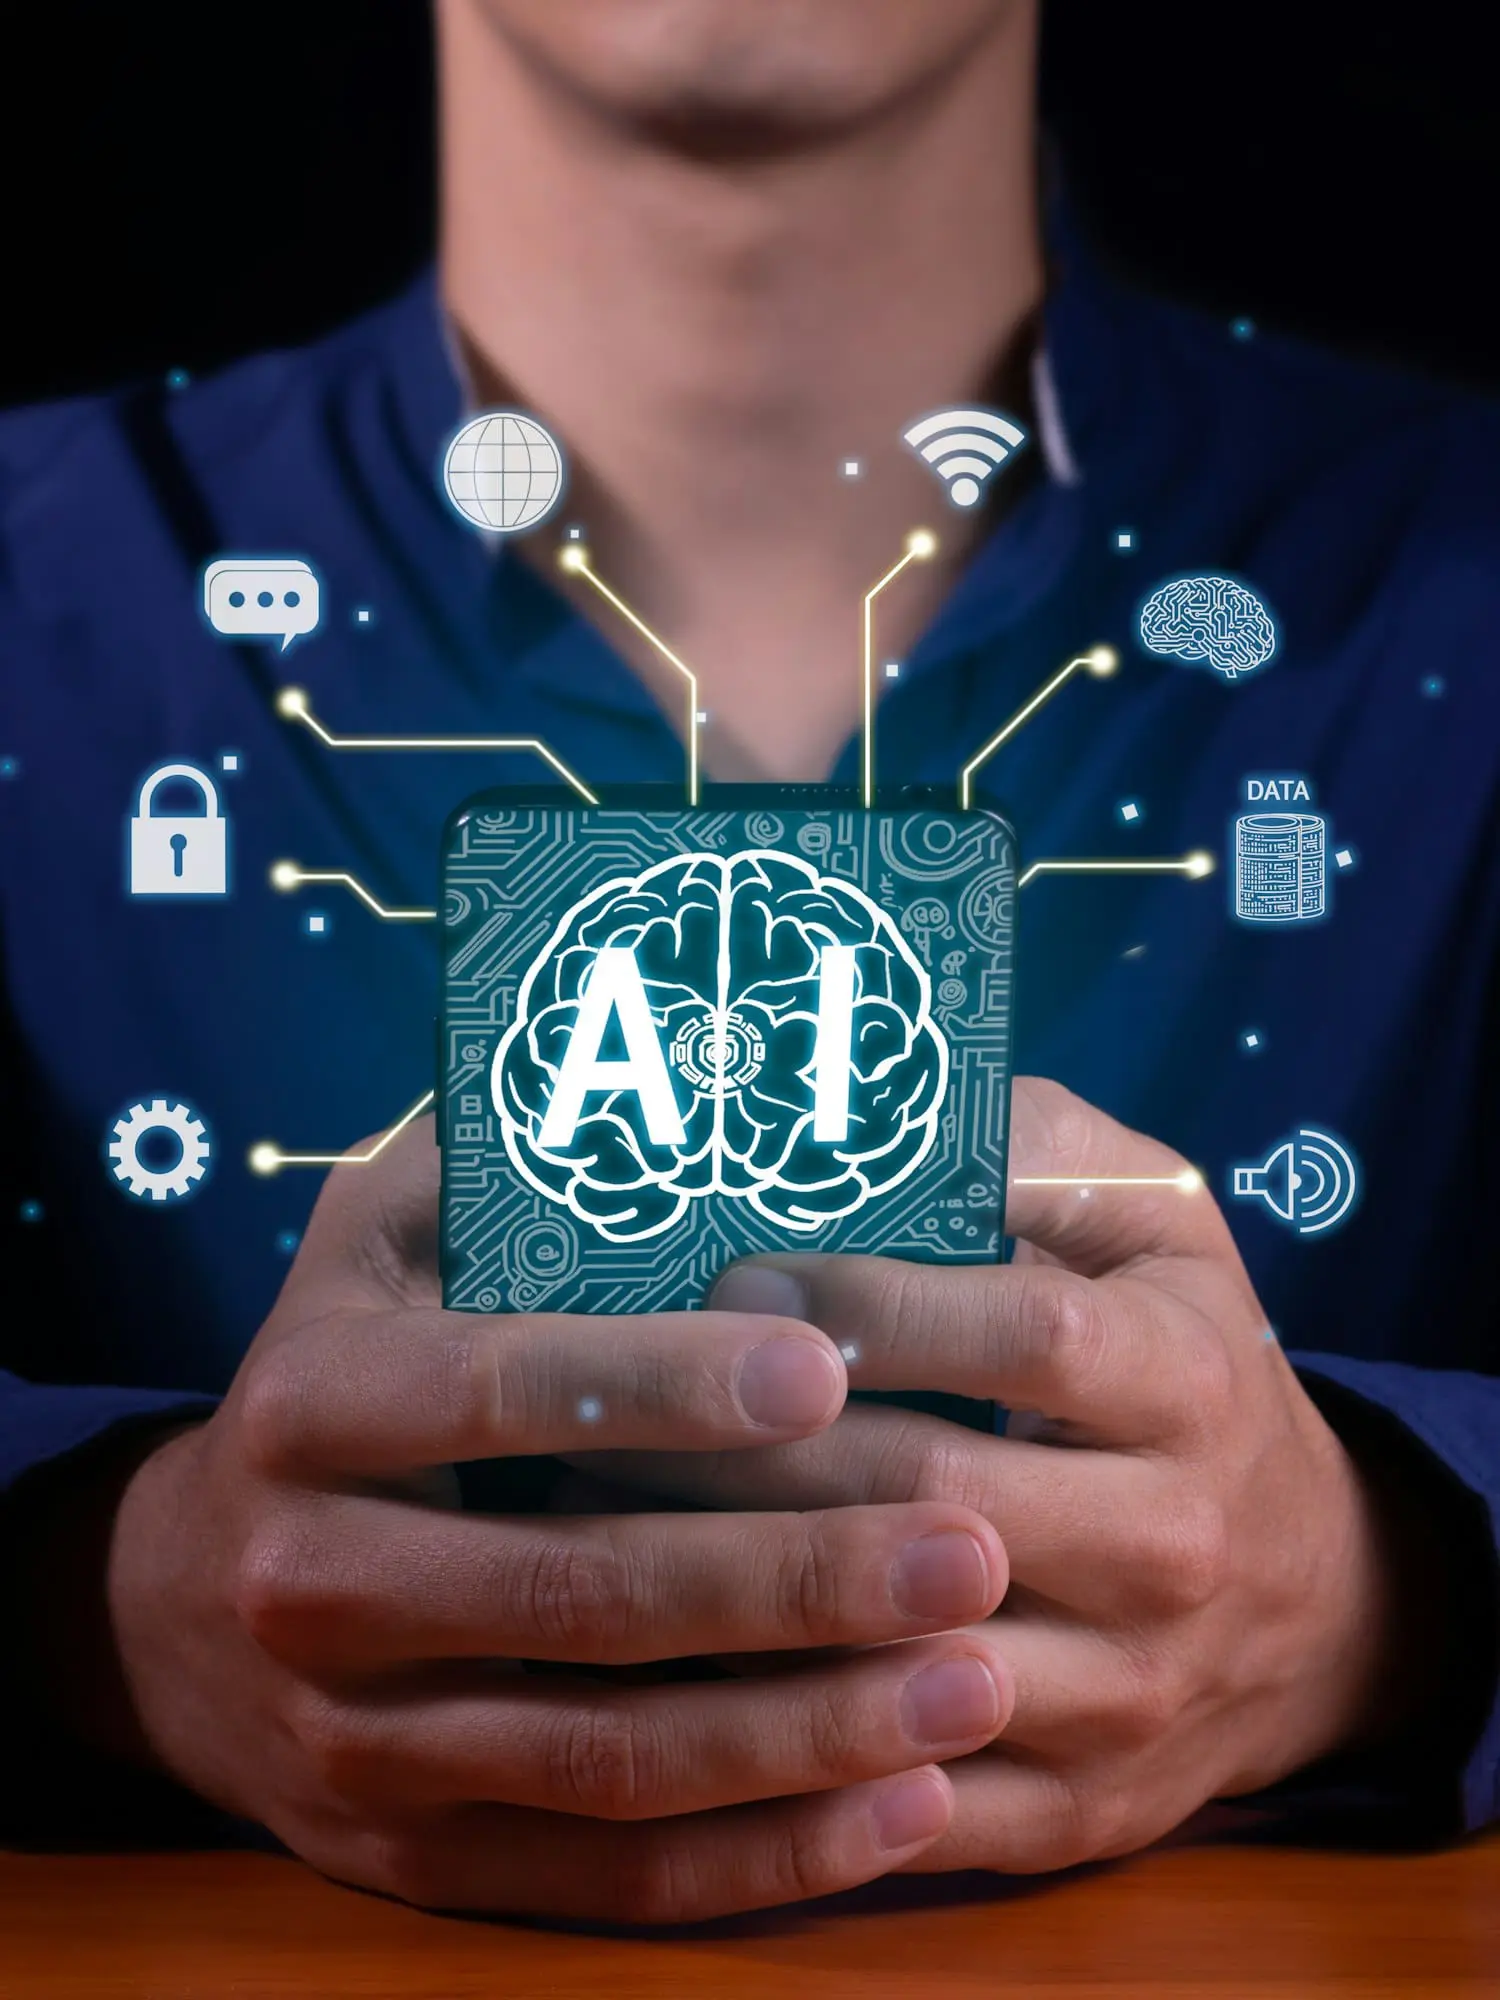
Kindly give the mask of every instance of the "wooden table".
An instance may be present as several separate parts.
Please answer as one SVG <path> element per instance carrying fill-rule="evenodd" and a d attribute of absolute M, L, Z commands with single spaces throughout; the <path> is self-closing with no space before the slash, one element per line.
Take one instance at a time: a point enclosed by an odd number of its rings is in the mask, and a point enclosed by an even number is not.
<path fill-rule="evenodd" d="M 1039 1992 L 1049 2000 L 1316 2000 L 1415 2000 L 1418 1995 L 1500 1996 L 1500 1838 L 1454 1851 L 1408 1858 L 1297 1853 L 1252 1846 L 1175 1847 L 1089 1874 L 1019 1887 L 975 1877 L 890 1882 L 834 1902 L 665 1936 L 605 1937 L 432 1917 L 325 1883 L 297 1863 L 251 1855 L 73 1858 L 0 1856 L 0 1994 L 7 2000 L 284 2000 L 458 2000 L 545 1996 L 550 2000 L 701 2000 L 768 1995 L 787 2000 L 945 2000 L 949 1997 Z"/>

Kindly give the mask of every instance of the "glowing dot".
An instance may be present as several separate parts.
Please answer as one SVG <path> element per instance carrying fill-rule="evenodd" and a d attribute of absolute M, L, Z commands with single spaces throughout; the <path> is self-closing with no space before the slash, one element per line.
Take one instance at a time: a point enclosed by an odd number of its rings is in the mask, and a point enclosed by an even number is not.
<path fill-rule="evenodd" d="M 709 719 L 708 712 L 700 710 L 696 712 L 696 722 L 700 725 L 706 725 Z"/>
<path fill-rule="evenodd" d="M 1239 317 L 1232 322 L 1230 330 L 1234 338 L 1241 341 L 1251 340 L 1256 334 L 1256 325 L 1253 319 L 1246 317 Z"/>
<path fill-rule="evenodd" d="M 1131 800 L 1126 800 L 1121 802 L 1118 808 L 1118 815 L 1122 822 L 1133 823 L 1141 818 L 1141 808 L 1138 802 Z"/>
<path fill-rule="evenodd" d="M 900 668 L 900 662 L 889 661 L 885 665 L 885 678 L 890 679 L 899 678 Z"/>
<path fill-rule="evenodd" d="M 1245 1030 L 1240 1037 L 1241 1045 L 1247 1052 L 1259 1052 L 1264 1046 L 1264 1038 L 1259 1030 Z"/>
<path fill-rule="evenodd" d="M 175 367 L 168 371 L 166 378 L 167 386 L 175 391 L 180 390 L 188 386 L 191 378 L 187 370 L 180 367 Z"/>
<path fill-rule="evenodd" d="M 252 1172 L 261 1175 L 270 1175 L 278 1172 L 282 1161 L 281 1152 L 275 1144 L 270 1142 L 262 1142 L 252 1147 L 248 1156 L 248 1163 Z"/>
<path fill-rule="evenodd" d="M 20 1220 L 24 1223 L 33 1225 L 41 1222 L 44 1216 L 44 1208 L 40 1201 L 32 1199 L 21 1202 L 18 1213 Z"/>
<path fill-rule="evenodd" d="M 861 1351 L 857 1343 L 851 1341 L 840 1346 L 839 1353 L 848 1366 L 852 1366 L 858 1363 L 861 1357 Z"/>
<path fill-rule="evenodd" d="M 862 468 L 860 460 L 851 458 L 843 461 L 842 470 L 843 476 L 847 479 L 855 479 L 861 475 Z"/>
<path fill-rule="evenodd" d="M 1092 1198 L 1092 1189 L 1087 1187 L 1078 1189 L 1078 1197 L 1080 1201 L 1086 1201 Z"/>
<path fill-rule="evenodd" d="M 227 774 L 233 774 L 238 772 L 240 768 L 240 759 L 238 753 L 227 752 L 222 754 L 219 760 L 221 771 Z"/>
<path fill-rule="evenodd" d="M 276 706 L 279 713 L 289 717 L 299 717 L 307 713 L 308 697 L 304 689 L 288 687 L 280 691 L 276 700 Z"/>
<path fill-rule="evenodd" d="M 1337 866 L 1342 870 L 1352 867 L 1355 862 L 1355 855 L 1351 849 L 1344 848 L 1337 851 L 1334 858 Z"/>
<path fill-rule="evenodd" d="M 319 912 L 308 912 L 305 917 L 305 929 L 308 934 L 316 936 L 325 935 L 329 929 L 329 922 L 325 913 Z"/>
<path fill-rule="evenodd" d="M 577 1405 L 577 1416 L 582 1423 L 593 1424 L 599 1422 L 603 1415 L 603 1405 L 601 1400 L 594 1396 L 584 1396 Z"/>
<path fill-rule="evenodd" d="M 1175 1186 L 1184 1193 L 1194 1193 L 1200 1191 L 1204 1185 L 1203 1175 L 1196 1169 L 1191 1167 L 1186 1169 L 1176 1177 Z"/>
<path fill-rule="evenodd" d="M 567 543 L 558 551 L 558 564 L 566 573 L 579 574 L 588 566 L 588 552 L 582 544 Z"/>
<path fill-rule="evenodd" d="M 20 761 L 13 756 L 8 755 L 0 758 L 0 778 L 7 779 L 12 779 L 20 775 L 21 768 Z"/>
<path fill-rule="evenodd" d="M 925 529 L 918 529 L 911 533 L 907 541 L 907 551 L 915 558 L 919 560 L 929 559 L 937 552 L 938 542 L 936 535 Z"/>
<path fill-rule="evenodd" d="M 970 477 L 964 476 L 955 480 L 950 490 L 950 496 L 955 506 L 966 509 L 971 508 L 980 500 L 982 490 L 978 482 Z"/>
<path fill-rule="evenodd" d="M 283 860 L 273 864 L 268 877 L 273 887 L 282 892 L 290 891 L 299 884 L 301 871 L 294 862 Z"/>
<path fill-rule="evenodd" d="M 371 621 L 372 613 L 368 608 L 360 607 L 355 614 L 356 622 L 363 625 L 368 625 Z"/>
<path fill-rule="evenodd" d="M 1132 552 L 1135 547 L 1135 532 L 1130 529 L 1122 529 L 1115 531 L 1114 546 L 1119 553 Z"/>
<path fill-rule="evenodd" d="M 1201 851 L 1188 856 L 1186 862 L 1186 871 L 1193 878 L 1200 879 L 1214 872 L 1216 864 L 1214 856 L 1209 852 Z"/>
<path fill-rule="evenodd" d="M 1102 645 L 1096 647 L 1083 657 L 1087 670 L 1097 677 L 1107 677 L 1115 672 L 1119 664 L 1119 654 L 1111 647 Z"/>
<path fill-rule="evenodd" d="M 1429 698 L 1439 698 L 1445 693 L 1445 680 L 1440 676 L 1431 676 L 1422 683 L 1422 693 Z"/>
<path fill-rule="evenodd" d="M 299 1231 L 287 1229 L 280 1232 L 276 1239 L 276 1248 L 283 1255 L 288 1257 L 295 1254 L 300 1245 L 301 1238 Z"/>

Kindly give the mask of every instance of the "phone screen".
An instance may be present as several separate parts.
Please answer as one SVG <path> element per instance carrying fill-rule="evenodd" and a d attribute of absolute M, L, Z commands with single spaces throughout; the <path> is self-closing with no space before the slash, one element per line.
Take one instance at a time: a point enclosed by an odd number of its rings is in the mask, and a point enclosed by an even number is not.
<path fill-rule="evenodd" d="M 958 810 L 952 793 L 904 791 L 866 806 L 852 788 L 710 786 L 694 808 L 665 787 L 630 790 L 593 805 L 559 790 L 495 791 L 470 802 L 450 820 L 446 843 L 441 1105 L 443 1270 L 446 1305 L 455 1310 L 631 1314 L 700 1308 L 718 1274 L 737 1258 L 781 1252 L 858 1253 L 947 1266 L 994 1263 L 1001 1255 L 1011 1036 L 1016 845 L 1009 824 L 990 810 Z M 918 1392 L 893 1399 L 981 1430 L 993 1425 L 988 1403 Z"/>

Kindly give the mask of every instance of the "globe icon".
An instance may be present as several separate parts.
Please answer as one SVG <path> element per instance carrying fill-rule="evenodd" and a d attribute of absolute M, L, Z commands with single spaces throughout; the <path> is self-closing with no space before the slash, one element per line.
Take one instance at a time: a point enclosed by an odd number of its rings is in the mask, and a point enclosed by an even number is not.
<path fill-rule="evenodd" d="M 491 412 L 471 420 L 451 441 L 445 458 L 443 474 L 445 490 L 455 509 L 476 527 L 500 534 L 532 528 L 549 515 L 563 494 L 564 478 L 562 455 L 556 440 L 533 417 L 513 412 Z"/>

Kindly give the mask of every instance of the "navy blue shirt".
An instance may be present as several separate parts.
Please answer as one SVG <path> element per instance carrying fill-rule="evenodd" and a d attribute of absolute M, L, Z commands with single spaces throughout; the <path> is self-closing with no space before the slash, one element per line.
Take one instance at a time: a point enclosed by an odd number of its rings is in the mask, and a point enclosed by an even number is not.
<path fill-rule="evenodd" d="M 1101 641 L 1123 655 L 1112 680 L 1077 677 L 1003 749 L 984 781 L 1018 827 L 1025 860 L 1218 854 L 1215 877 L 1040 875 L 1021 896 L 1018 1057 L 1201 1164 L 1215 1190 L 1305 1125 L 1340 1136 L 1360 1163 L 1363 1199 L 1341 1229 L 1300 1237 L 1259 1201 L 1228 1202 L 1231 1223 L 1271 1323 L 1304 1372 L 1389 1413 L 1492 1531 L 1500 1508 L 1500 1281 L 1488 1234 L 1500 1195 L 1496 1018 L 1500 933 L 1500 409 L 1201 318 L 1118 287 L 1071 245 L 1046 312 L 1045 353 L 1056 406 L 1049 468 L 1003 516 L 881 702 L 881 780 L 952 784 L 963 762 L 1064 660 Z M 337 888 L 281 895 L 267 881 L 275 860 L 354 874 L 389 906 L 432 906 L 444 816 L 473 790 L 543 775 L 521 755 L 330 751 L 273 705 L 290 682 L 337 735 L 538 735 L 591 784 L 681 780 L 682 746 L 603 634 L 456 516 L 439 487 L 442 450 L 465 410 L 430 278 L 309 349 L 255 358 L 183 389 L 160 385 L 16 413 L 0 422 L 0 874 L 8 1046 L 5 1250 L 12 1299 L 0 1355 L 0 1492 L 131 1418 L 224 1388 L 273 1300 L 318 1187 L 314 1172 L 250 1173 L 253 1144 L 334 1153 L 386 1125 L 432 1084 L 437 948 L 433 926 L 387 924 Z M 1233 921 L 1224 848 L 1249 777 L 1305 776 L 1341 851 L 1330 920 L 1267 931 Z M 218 902 L 132 901 L 124 891 L 124 824 L 143 773 L 178 758 L 213 772 L 232 823 L 234 894 Z M 1138 603 L 1163 578 L 1208 569 L 1244 578 L 1272 605 L 1284 638 L 1275 662 L 1236 681 L 1144 653 L 1135 636 Z M 289 650 L 220 638 L 201 616 L 201 566 L 235 553 L 304 556 L 322 577 L 322 627 Z M 215 1161 L 195 1199 L 160 1206 L 128 1197 L 101 1151 L 122 1106 L 158 1096 L 189 1101 L 208 1123 Z M 1500 1716 L 1451 1779 L 1457 1817 L 1474 1826 L 1500 1814 Z M 1492 1545 L 1468 1585 L 1495 1591 Z M 852 742 L 832 775 L 858 777 Z"/>

